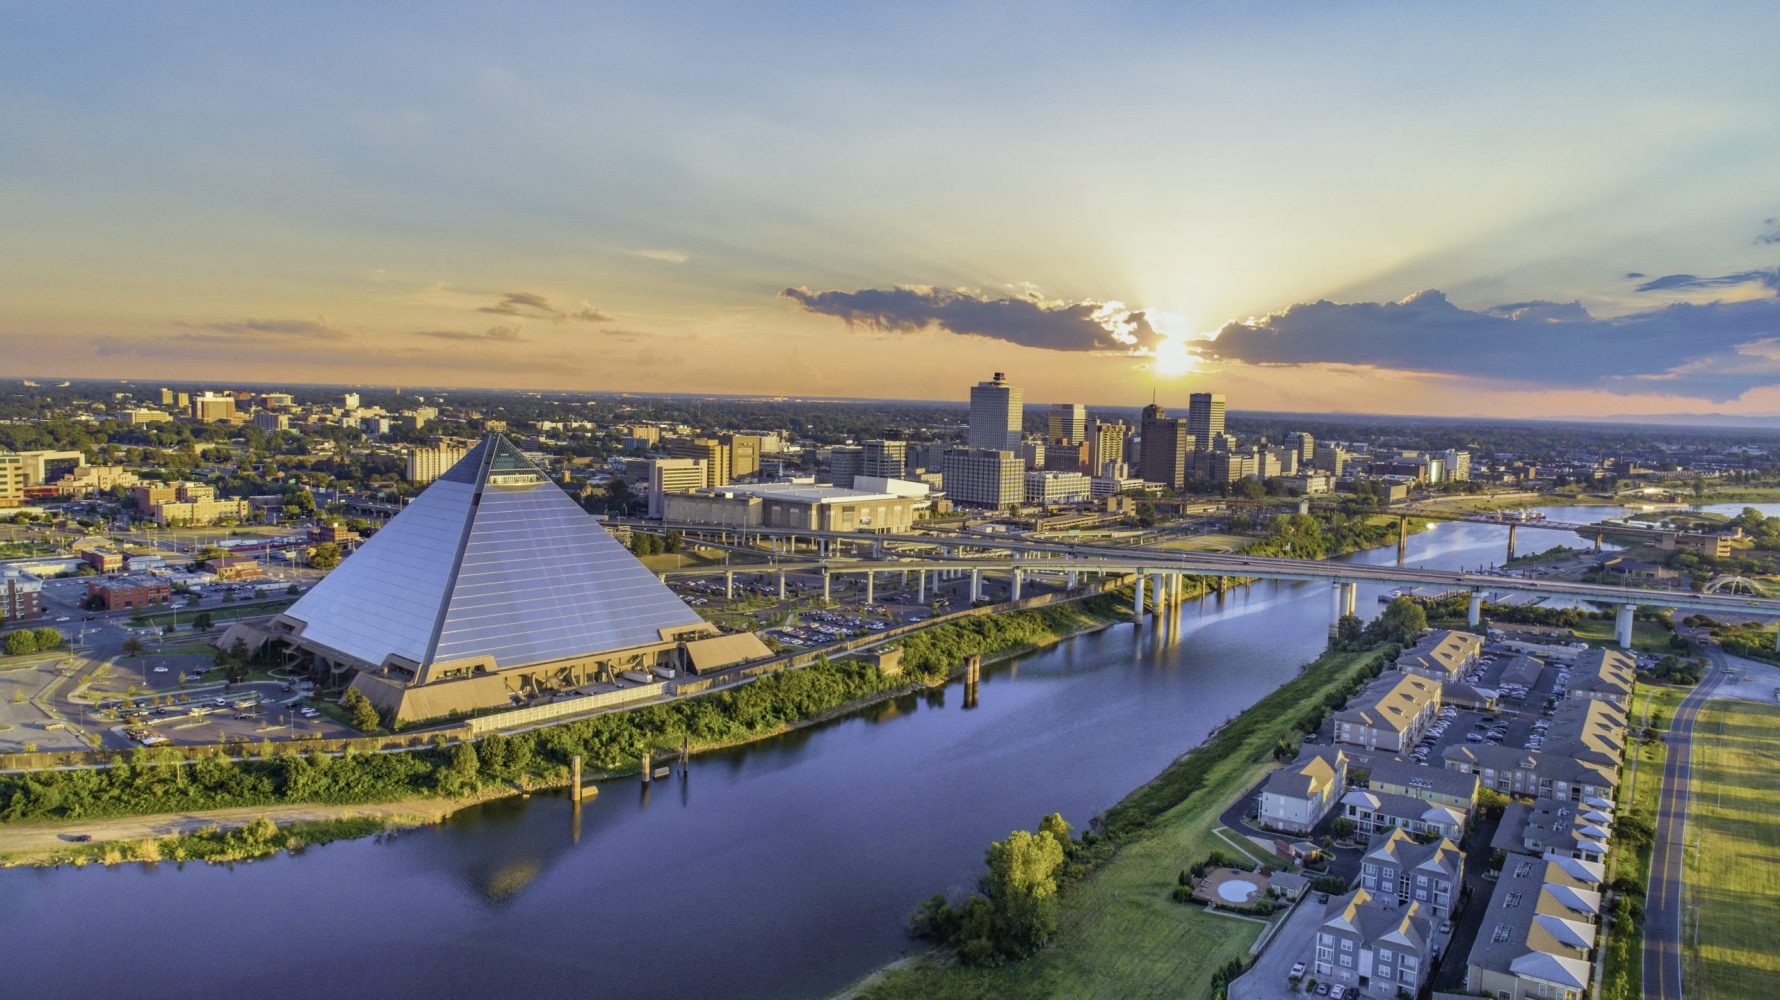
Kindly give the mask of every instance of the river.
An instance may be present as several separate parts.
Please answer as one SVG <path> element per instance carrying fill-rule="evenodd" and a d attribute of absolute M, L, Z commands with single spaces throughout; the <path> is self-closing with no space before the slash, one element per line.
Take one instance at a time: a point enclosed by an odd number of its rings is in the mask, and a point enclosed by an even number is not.
<path fill-rule="evenodd" d="M 987 669 L 974 707 L 959 686 L 899 699 L 843 720 L 692 761 L 688 772 L 645 789 L 633 780 L 610 783 L 584 807 L 577 831 L 568 800 L 554 795 L 499 802 L 466 811 L 435 827 L 226 867 L 199 864 L 0 871 L 0 928 L 7 995 L 150 998 L 487 996 L 810 997 L 828 994 L 907 950 L 901 919 L 928 893 L 966 891 L 989 842 L 1054 810 L 1080 826 L 1298 670 L 1324 647 L 1331 598 L 1324 584 L 1260 584 L 1189 603 L 1172 630 L 1120 625 Z M 1506 540 L 1501 527 L 1445 522 L 1408 540 L 1408 562 L 1439 569 L 1500 563 Z M 1516 546 L 1522 554 L 1580 541 L 1573 533 L 1521 527 Z M 1551 518 L 1590 522 L 1625 512 L 1618 508 L 1544 508 Z M 1392 546 L 1346 557 L 1372 564 L 1395 560 Z M 1375 614 L 1381 587 L 1361 587 L 1361 613 Z"/>

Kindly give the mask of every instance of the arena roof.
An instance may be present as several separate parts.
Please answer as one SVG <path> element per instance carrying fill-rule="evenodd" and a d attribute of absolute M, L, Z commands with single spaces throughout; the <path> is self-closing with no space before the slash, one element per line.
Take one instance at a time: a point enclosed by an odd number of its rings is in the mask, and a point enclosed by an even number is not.
<path fill-rule="evenodd" d="M 381 665 L 393 655 L 419 665 L 489 657 L 499 669 L 661 642 L 661 630 L 700 624 L 703 620 L 504 437 L 490 434 L 284 614 L 303 623 L 302 643 L 332 650 L 368 665 Z"/>

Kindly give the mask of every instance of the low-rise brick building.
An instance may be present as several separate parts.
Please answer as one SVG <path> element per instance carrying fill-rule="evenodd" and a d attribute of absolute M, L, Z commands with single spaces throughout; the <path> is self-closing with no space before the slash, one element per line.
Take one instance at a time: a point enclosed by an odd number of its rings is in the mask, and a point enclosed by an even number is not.
<path fill-rule="evenodd" d="M 164 604 L 171 600 L 172 592 L 171 585 L 165 581 L 145 576 L 126 576 L 108 579 L 92 581 L 87 584 L 88 599 L 96 599 L 100 608 L 109 611 L 147 607 Z"/>

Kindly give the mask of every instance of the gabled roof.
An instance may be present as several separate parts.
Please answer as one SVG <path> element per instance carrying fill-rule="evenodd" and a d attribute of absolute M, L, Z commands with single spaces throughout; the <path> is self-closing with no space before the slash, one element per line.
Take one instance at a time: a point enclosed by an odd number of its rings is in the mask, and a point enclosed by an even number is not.
<path fill-rule="evenodd" d="M 284 614 L 302 624 L 301 640 L 374 668 L 394 657 L 422 666 L 438 662 L 489 660 L 498 669 L 661 642 L 663 630 L 700 624 L 702 620 L 503 436 L 489 435 Z"/>
<path fill-rule="evenodd" d="M 1340 762 L 1343 753 L 1337 749 L 1331 752 L 1326 749 L 1307 753 L 1291 763 L 1269 775 L 1263 786 L 1262 792 L 1293 798 L 1306 798 L 1334 782 L 1337 777 L 1335 764 Z"/>

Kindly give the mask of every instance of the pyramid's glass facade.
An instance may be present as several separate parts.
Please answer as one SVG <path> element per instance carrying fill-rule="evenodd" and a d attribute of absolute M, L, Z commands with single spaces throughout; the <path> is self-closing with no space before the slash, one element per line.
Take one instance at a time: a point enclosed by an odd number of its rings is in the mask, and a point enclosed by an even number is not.
<path fill-rule="evenodd" d="M 303 623 L 302 643 L 331 649 L 368 665 L 381 665 L 391 654 L 421 665 L 482 659 L 501 669 L 658 643 L 663 629 L 701 624 L 702 619 L 504 438 L 490 435 L 285 614 Z"/>

